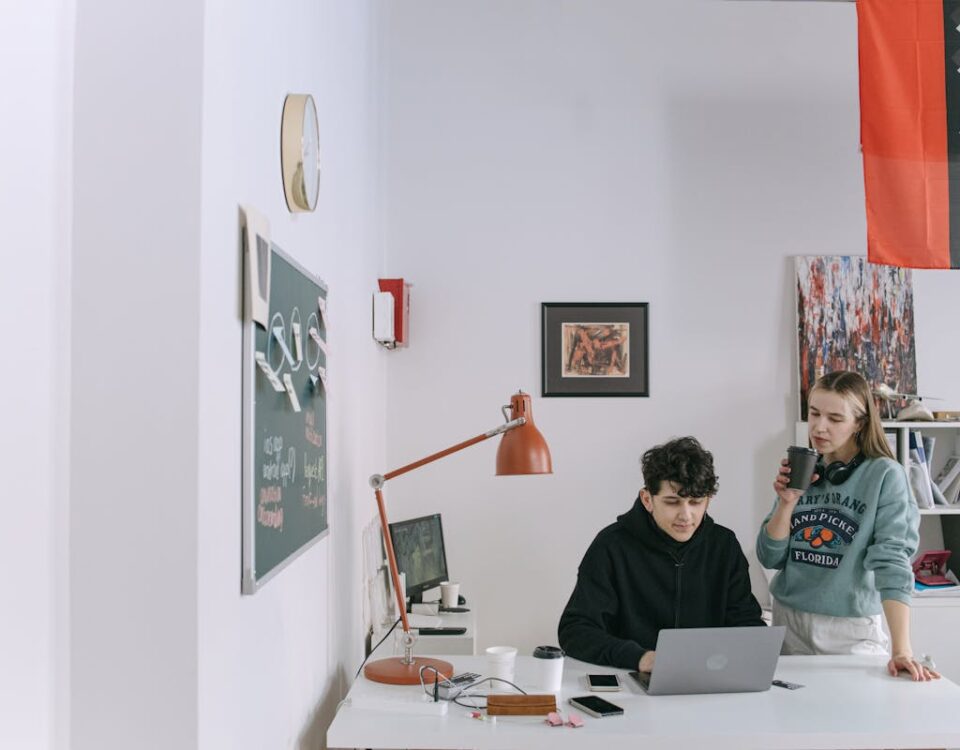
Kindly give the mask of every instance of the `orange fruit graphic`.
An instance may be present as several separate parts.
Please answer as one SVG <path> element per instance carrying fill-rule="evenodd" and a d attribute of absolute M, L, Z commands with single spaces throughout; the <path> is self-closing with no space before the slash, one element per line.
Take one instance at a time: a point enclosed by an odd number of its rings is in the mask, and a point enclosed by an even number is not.
<path fill-rule="evenodd" d="M 808 527 L 803 530 L 802 536 L 804 541 L 806 541 L 814 548 L 818 548 L 824 545 L 833 542 L 835 538 L 835 533 L 831 530 L 820 527 Z"/>

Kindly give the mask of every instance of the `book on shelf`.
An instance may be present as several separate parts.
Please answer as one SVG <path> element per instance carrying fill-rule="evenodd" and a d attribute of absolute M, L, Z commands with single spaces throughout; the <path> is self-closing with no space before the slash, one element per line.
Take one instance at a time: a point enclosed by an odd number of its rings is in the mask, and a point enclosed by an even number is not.
<path fill-rule="evenodd" d="M 947 501 L 943 493 L 935 483 L 931 483 L 931 488 L 935 507 L 936 506 L 947 506 L 951 505 Z"/>
<path fill-rule="evenodd" d="M 913 496 L 918 508 L 929 509 L 934 507 L 934 500 L 932 490 L 932 485 L 926 464 L 915 449 L 911 449 L 908 470 L 908 475 Z"/>
<path fill-rule="evenodd" d="M 951 505 L 960 504 L 960 474 L 946 487 L 942 491 L 946 502 Z"/>
<path fill-rule="evenodd" d="M 936 441 L 934 437 L 924 435 L 918 430 L 909 430 L 908 449 L 908 474 L 915 499 L 919 508 L 930 509 L 938 505 L 949 505 L 942 490 L 938 489 L 931 476 L 932 468 L 932 459 Z"/>
<path fill-rule="evenodd" d="M 934 482 L 939 489 L 948 504 L 956 504 L 960 498 L 960 455 L 952 455 L 947 461 L 943 468 L 934 480 Z"/>
<path fill-rule="evenodd" d="M 936 438 L 934 436 L 922 435 L 921 443 L 927 466 L 928 471 L 932 472 L 932 460 L 936 442 Z"/>
<path fill-rule="evenodd" d="M 909 442 L 908 447 L 909 451 L 917 451 L 920 460 L 929 467 L 929 457 L 927 457 L 925 449 L 924 439 L 919 430 L 909 430 Z"/>

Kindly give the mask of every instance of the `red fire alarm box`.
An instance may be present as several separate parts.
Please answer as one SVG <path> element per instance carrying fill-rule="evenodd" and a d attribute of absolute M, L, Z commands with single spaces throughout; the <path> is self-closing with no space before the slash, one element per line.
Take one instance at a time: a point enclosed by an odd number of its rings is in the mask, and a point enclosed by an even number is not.
<path fill-rule="evenodd" d="M 393 295 L 394 303 L 394 324 L 395 346 L 400 347 L 405 347 L 409 345 L 409 296 L 410 284 L 405 282 L 403 278 L 386 278 L 378 280 L 380 292 L 388 292 Z"/>

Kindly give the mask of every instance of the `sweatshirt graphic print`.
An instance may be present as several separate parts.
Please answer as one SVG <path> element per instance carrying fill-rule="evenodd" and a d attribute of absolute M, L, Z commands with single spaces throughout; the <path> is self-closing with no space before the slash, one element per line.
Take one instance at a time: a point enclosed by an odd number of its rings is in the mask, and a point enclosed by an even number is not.
<path fill-rule="evenodd" d="M 880 614 L 882 600 L 891 599 L 909 603 L 913 585 L 913 576 L 910 560 L 917 550 L 919 515 L 902 466 L 888 458 L 867 459 L 845 483 L 836 486 L 825 481 L 820 487 L 810 487 L 793 509 L 788 538 L 775 540 L 768 536 L 766 528 L 777 502 L 764 521 L 757 538 L 757 556 L 763 567 L 779 570 L 771 585 L 771 593 L 780 603 L 797 610 L 841 617 L 859 617 Z"/>

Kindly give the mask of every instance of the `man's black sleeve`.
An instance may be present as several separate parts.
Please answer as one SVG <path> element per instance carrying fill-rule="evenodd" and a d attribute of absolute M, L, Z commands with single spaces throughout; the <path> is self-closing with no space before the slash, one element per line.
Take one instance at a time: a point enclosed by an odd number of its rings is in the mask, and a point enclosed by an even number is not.
<path fill-rule="evenodd" d="M 725 626 L 766 626 L 761 616 L 761 608 L 752 592 L 747 561 L 735 536 L 731 535 L 731 550 L 729 554 L 734 555 L 734 563 L 728 584 L 727 609 L 725 616 Z"/>
<path fill-rule="evenodd" d="M 634 641 L 617 637 L 610 633 L 610 623 L 617 614 L 620 604 L 620 598 L 613 584 L 613 569 L 607 552 L 594 542 L 588 550 L 581 563 L 575 588 L 560 618 L 558 629 L 559 644 L 568 656 L 583 661 L 599 665 L 636 670 L 643 654 L 648 650 Z"/>

